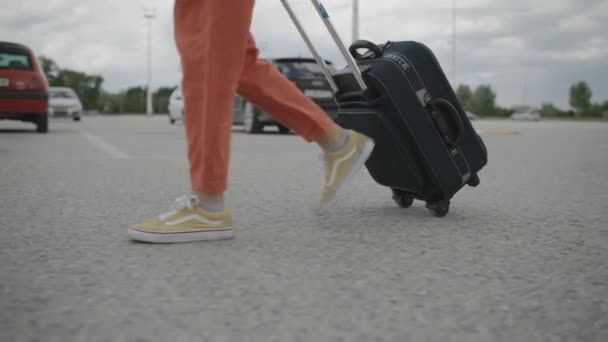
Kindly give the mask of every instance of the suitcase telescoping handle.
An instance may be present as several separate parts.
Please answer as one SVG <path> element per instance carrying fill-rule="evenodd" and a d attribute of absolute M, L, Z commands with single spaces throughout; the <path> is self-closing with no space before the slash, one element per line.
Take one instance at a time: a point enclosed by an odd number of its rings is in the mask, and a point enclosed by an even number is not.
<path fill-rule="evenodd" d="M 310 0 L 320 16 L 341 53 L 347 62 L 359 86 L 363 92 L 368 89 L 363 79 L 362 74 L 356 62 L 345 46 L 334 27 L 331 21 L 328 13 L 322 4 L 317 0 Z M 314 57 L 317 62 L 321 67 L 324 75 L 329 83 L 334 93 L 337 93 L 339 90 L 337 85 L 333 78 L 332 73 L 325 61 L 320 55 L 302 26 L 288 2 L 288 0 L 281 0 L 281 1 L 291 19 Z"/>

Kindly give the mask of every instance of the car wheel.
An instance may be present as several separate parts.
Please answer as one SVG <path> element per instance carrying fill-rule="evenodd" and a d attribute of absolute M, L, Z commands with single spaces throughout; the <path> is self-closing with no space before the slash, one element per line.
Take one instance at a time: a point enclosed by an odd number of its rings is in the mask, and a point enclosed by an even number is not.
<path fill-rule="evenodd" d="M 170 124 L 175 124 L 176 120 L 174 118 L 170 118 L 169 120 Z"/>
<path fill-rule="evenodd" d="M 71 119 L 73 119 L 73 121 L 81 121 L 81 117 L 79 116 L 75 116 Z"/>
<path fill-rule="evenodd" d="M 246 132 L 251 134 L 258 133 L 262 132 L 263 128 L 263 124 L 258 121 L 258 111 L 251 103 L 247 102 L 244 107 L 243 120 Z"/>
<path fill-rule="evenodd" d="M 48 113 L 44 113 L 39 115 L 38 116 L 35 123 L 37 127 L 37 132 L 40 133 L 47 133 L 48 131 Z"/>

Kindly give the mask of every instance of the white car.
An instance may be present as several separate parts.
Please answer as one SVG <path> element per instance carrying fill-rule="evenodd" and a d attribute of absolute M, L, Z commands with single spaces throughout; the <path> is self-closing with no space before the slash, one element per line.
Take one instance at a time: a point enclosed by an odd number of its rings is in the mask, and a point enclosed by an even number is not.
<path fill-rule="evenodd" d="M 168 108 L 169 114 L 169 122 L 174 125 L 177 122 L 183 122 L 184 116 L 184 104 L 182 91 L 180 85 L 171 93 L 169 100 Z M 233 123 L 239 124 L 238 118 L 237 114 L 241 111 L 241 107 L 243 106 L 243 101 L 239 96 L 235 96 L 234 110 Z"/>
<path fill-rule="evenodd" d="M 511 119 L 513 120 L 530 121 L 539 121 L 541 117 L 538 111 L 534 110 L 524 110 L 520 111 L 517 111 L 511 115 Z"/>
<path fill-rule="evenodd" d="M 66 87 L 49 87 L 49 94 L 48 115 L 54 117 L 63 116 L 70 117 L 75 121 L 80 121 L 82 116 L 83 106 L 78 96 L 73 89 Z"/>
<path fill-rule="evenodd" d="M 184 111 L 183 97 L 181 87 L 177 87 L 172 93 L 169 99 L 168 112 L 169 110 L 169 121 L 172 125 L 177 121 L 182 121 L 183 123 Z"/>

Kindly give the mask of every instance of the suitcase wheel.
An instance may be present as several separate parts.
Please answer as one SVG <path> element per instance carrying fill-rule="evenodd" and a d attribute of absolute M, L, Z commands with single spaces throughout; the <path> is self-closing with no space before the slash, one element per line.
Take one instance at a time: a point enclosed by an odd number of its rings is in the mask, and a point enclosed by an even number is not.
<path fill-rule="evenodd" d="M 450 202 L 446 200 L 434 202 L 431 203 L 427 202 L 426 207 L 430 210 L 431 214 L 437 217 L 443 217 L 447 215 L 449 211 L 449 208 Z"/>
<path fill-rule="evenodd" d="M 474 187 L 478 186 L 480 184 L 480 180 L 477 174 L 475 174 L 471 176 L 467 183 L 469 186 Z"/>
<path fill-rule="evenodd" d="M 410 208 L 413 203 L 414 199 L 412 196 L 405 192 L 401 190 L 397 189 L 392 189 L 393 194 L 392 197 L 396 204 L 401 208 Z"/>

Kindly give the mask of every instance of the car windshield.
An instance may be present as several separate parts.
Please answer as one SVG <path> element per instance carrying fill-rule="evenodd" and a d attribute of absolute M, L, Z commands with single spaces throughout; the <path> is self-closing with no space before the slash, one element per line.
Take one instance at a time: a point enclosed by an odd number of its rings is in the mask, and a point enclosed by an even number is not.
<path fill-rule="evenodd" d="M 11 50 L 6 50 L 2 49 L 4 50 L 0 50 L 0 69 L 31 69 L 32 67 L 29 56 L 26 52 L 15 51 Z"/>
<path fill-rule="evenodd" d="M 53 98 L 75 98 L 74 94 L 67 90 L 63 90 L 51 89 L 49 92 L 50 97 Z"/>
<path fill-rule="evenodd" d="M 538 111 L 534 110 L 523 110 L 519 111 L 515 111 L 514 114 L 527 115 L 534 115 L 538 113 Z"/>
<path fill-rule="evenodd" d="M 321 66 L 315 62 L 301 61 L 291 61 L 287 62 L 278 61 L 277 64 L 278 68 L 284 73 L 292 77 L 299 77 L 297 78 L 306 77 L 323 77 L 323 74 Z"/>
<path fill-rule="evenodd" d="M 514 114 L 526 114 L 534 111 L 533 110 L 533 109 L 528 106 L 522 105 L 523 106 L 518 106 L 514 107 Z"/>

